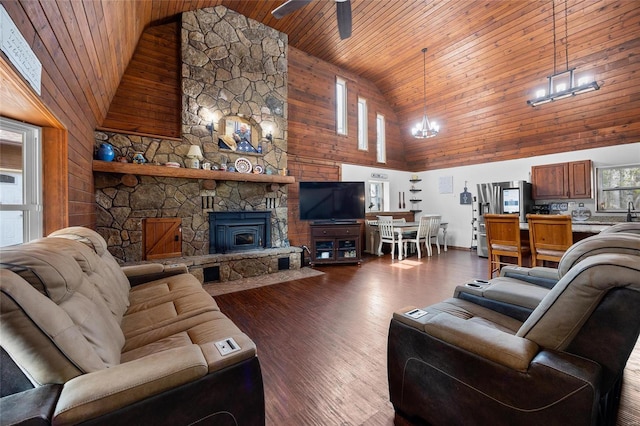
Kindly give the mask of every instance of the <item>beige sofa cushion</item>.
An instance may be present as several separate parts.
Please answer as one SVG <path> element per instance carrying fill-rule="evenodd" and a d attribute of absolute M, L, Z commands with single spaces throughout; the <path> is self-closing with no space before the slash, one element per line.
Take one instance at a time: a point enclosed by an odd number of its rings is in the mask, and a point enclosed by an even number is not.
<path fill-rule="evenodd" d="M 193 344 L 199 345 L 207 362 L 209 373 L 218 370 L 256 355 L 256 347 L 249 337 L 245 334 L 227 317 L 219 311 L 210 311 L 171 323 L 164 327 L 151 330 L 128 339 L 122 354 L 122 362 L 127 362 L 139 359 L 159 352 Z M 222 357 L 214 343 L 232 337 L 241 350 Z"/>
<path fill-rule="evenodd" d="M 63 309 L 16 274 L 6 269 L 0 269 L 0 321 L 2 325 L 0 336 L 0 344 L 18 364 L 35 386 L 51 383 L 63 383 L 80 374 L 104 369 L 107 365 L 99 355 L 94 344 L 87 339 L 87 334 Z"/>
<path fill-rule="evenodd" d="M 65 239 L 79 242 L 84 246 L 92 251 L 99 260 L 99 264 L 94 267 L 93 272 L 97 273 L 104 279 L 100 282 L 96 282 L 114 312 L 120 319 L 129 306 L 129 299 L 128 294 L 130 290 L 130 285 L 128 280 L 124 273 L 115 259 L 107 249 L 107 244 L 103 237 L 95 231 L 81 227 L 70 227 L 53 232 L 49 236 L 46 240 L 61 239 Z"/>
<path fill-rule="evenodd" d="M 15 248 L 4 249 L 0 252 L 1 262 L 19 266 L 16 271 L 34 284 L 36 288 L 42 288 L 46 296 L 66 313 L 96 352 L 106 367 L 120 363 L 120 353 L 125 341 L 120 325 L 96 287 L 82 270 L 78 262 L 64 251 L 54 251 L 56 244 L 48 246 L 42 240 Z M 74 363 L 81 363 L 81 360 L 74 359 Z M 40 325 L 46 329 L 47 323 Z"/>
<path fill-rule="evenodd" d="M 208 300 L 211 309 L 218 309 L 217 305 L 213 299 L 204 291 L 202 286 L 199 281 L 189 274 L 180 274 L 152 281 L 132 287 L 129 296 L 130 305 L 127 311 L 128 314 L 145 310 L 164 303 L 175 300 L 177 298 L 197 294 L 201 295 Z"/>

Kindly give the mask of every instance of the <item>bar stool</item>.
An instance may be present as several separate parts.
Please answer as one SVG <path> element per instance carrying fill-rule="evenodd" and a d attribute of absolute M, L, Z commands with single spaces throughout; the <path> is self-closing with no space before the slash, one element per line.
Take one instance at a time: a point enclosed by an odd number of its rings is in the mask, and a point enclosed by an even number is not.
<path fill-rule="evenodd" d="M 532 266 L 538 266 L 538 261 L 546 261 L 559 262 L 565 252 L 573 243 L 572 223 L 570 215 L 550 215 L 526 214 L 529 228 L 530 247 L 532 259 Z"/>
<path fill-rule="evenodd" d="M 485 214 L 484 216 L 487 241 L 489 264 L 489 279 L 493 278 L 493 274 L 497 272 L 499 274 L 502 265 L 514 265 L 513 261 L 511 263 L 502 261 L 502 257 L 515 258 L 518 266 L 523 266 L 523 259 L 527 258 L 530 254 L 529 241 L 521 241 L 519 214 Z"/>

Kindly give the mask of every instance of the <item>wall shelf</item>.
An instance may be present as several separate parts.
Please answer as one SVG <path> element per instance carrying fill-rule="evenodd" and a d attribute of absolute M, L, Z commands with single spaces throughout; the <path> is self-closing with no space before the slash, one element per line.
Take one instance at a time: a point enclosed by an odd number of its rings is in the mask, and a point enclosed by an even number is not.
<path fill-rule="evenodd" d="M 265 183 L 290 184 L 295 183 L 295 178 L 291 176 L 274 175 L 220 171 L 183 168 L 174 168 L 157 165 L 114 162 L 110 162 L 93 160 L 93 172 L 101 172 L 145 176 L 151 176 L 209 180 L 250 182 Z"/>

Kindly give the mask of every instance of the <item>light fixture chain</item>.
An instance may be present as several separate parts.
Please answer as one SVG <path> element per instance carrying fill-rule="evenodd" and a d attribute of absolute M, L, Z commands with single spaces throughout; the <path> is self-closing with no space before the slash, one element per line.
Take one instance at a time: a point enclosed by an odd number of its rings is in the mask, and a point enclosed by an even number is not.
<path fill-rule="evenodd" d="M 565 0 L 565 49 L 565 53 L 566 67 L 567 71 L 569 69 L 568 60 L 568 29 L 567 0 Z"/>
<path fill-rule="evenodd" d="M 423 99 L 424 103 L 423 108 L 423 115 L 426 116 L 426 110 L 427 112 L 426 103 L 427 103 L 426 96 L 426 56 L 427 48 L 423 48 L 422 53 L 423 51 Z"/>
<path fill-rule="evenodd" d="M 557 72 L 557 66 L 556 64 L 557 58 L 556 43 L 557 45 L 556 38 L 556 19 L 555 0 L 552 0 L 552 12 L 553 34 L 553 73 L 556 74 Z"/>

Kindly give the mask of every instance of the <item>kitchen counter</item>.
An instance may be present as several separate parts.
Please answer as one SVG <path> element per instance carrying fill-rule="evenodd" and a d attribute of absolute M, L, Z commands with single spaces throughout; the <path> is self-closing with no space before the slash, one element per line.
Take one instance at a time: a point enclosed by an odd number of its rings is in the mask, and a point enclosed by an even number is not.
<path fill-rule="evenodd" d="M 621 222 L 608 222 L 601 221 L 590 220 L 586 221 L 576 221 L 572 222 L 572 231 L 578 233 L 591 233 L 596 234 L 609 227 L 615 224 Z M 528 223 L 520 223 L 520 230 L 529 230 Z"/>

